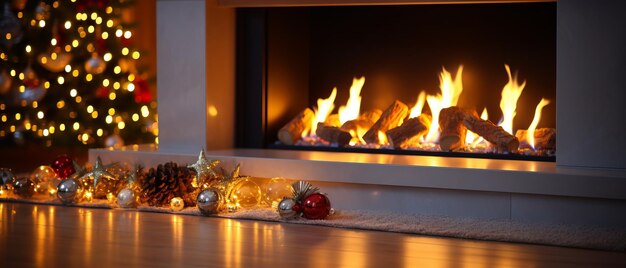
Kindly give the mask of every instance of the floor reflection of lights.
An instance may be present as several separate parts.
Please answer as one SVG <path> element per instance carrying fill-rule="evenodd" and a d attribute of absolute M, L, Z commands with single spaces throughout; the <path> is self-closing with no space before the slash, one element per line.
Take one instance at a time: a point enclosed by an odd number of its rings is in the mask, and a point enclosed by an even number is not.
<path fill-rule="evenodd" d="M 241 223 L 235 220 L 225 219 L 220 227 L 220 233 L 225 235 L 224 239 L 225 243 L 225 250 L 224 259 L 225 267 L 241 267 L 241 261 L 242 245 L 242 236 Z"/>
<path fill-rule="evenodd" d="M 172 222 L 171 231 L 172 229 L 173 248 L 173 252 L 174 258 L 180 260 L 184 257 L 183 250 L 184 245 L 183 244 L 184 230 L 183 225 L 184 217 L 177 215 L 172 215 L 171 224 Z"/>

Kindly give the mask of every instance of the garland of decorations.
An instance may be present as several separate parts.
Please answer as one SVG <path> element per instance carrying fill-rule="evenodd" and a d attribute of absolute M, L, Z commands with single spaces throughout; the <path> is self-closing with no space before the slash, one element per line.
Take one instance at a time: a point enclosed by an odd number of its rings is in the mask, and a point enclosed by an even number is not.
<path fill-rule="evenodd" d="M 10 169 L 0 168 L 0 198 L 12 195 L 21 199 L 29 199 L 36 195 L 56 198 L 65 205 L 89 203 L 99 199 L 114 203 L 121 208 L 136 208 L 143 205 L 154 207 L 162 207 L 169 206 L 172 211 L 180 211 L 187 207 L 196 206 L 201 213 L 206 216 L 232 212 L 242 209 L 269 207 L 276 209 L 281 218 L 288 220 L 302 217 L 313 220 L 324 219 L 335 211 L 331 207 L 330 200 L 326 194 L 320 193 L 318 188 L 305 181 L 300 181 L 290 184 L 288 180 L 281 178 L 272 178 L 259 185 L 260 179 L 241 175 L 239 163 L 230 173 L 219 167 L 221 161 L 207 159 L 203 149 L 194 164 L 180 166 L 173 162 L 164 163 L 149 169 L 136 164 L 132 166 L 115 162 L 104 165 L 98 156 L 92 168 L 80 165 L 66 155 L 59 156 L 48 166 L 43 165 L 34 170 L 29 177 L 15 177 Z"/>

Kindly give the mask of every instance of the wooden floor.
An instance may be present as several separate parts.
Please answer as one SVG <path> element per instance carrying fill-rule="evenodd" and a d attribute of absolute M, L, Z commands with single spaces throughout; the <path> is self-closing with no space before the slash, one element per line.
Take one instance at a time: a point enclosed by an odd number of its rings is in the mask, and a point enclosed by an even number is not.
<path fill-rule="evenodd" d="M 621 253 L 543 246 L 479 241 L 368 231 L 341 229 L 315 226 L 152 213 L 120 210 L 96 209 L 10 203 L 0 203 L 0 267 L 194 267 L 392 267 L 626 267 L 626 253 Z"/>

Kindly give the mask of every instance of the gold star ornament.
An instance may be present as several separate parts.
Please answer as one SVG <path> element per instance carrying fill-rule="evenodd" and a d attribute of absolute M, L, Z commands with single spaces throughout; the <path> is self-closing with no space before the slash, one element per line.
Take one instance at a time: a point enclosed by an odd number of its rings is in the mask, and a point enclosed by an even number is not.
<path fill-rule="evenodd" d="M 112 163 L 107 165 L 103 165 L 100 157 L 98 156 L 94 167 L 92 171 L 86 173 L 83 177 L 84 178 L 91 177 L 89 176 L 93 177 L 93 186 L 95 190 L 101 178 L 104 178 L 110 180 L 115 180 L 117 179 L 114 175 L 107 171 L 107 169 L 114 166 L 118 164 L 117 162 Z"/>
<path fill-rule="evenodd" d="M 77 180 L 81 178 L 85 175 L 86 171 L 86 168 L 80 165 L 75 161 L 73 159 L 72 163 L 74 167 L 75 171 L 69 178 L 73 179 L 77 179 Z"/>
<path fill-rule="evenodd" d="M 209 186 L 219 190 L 226 196 L 230 193 L 232 188 L 236 183 L 239 179 L 246 178 L 240 176 L 240 164 L 237 164 L 237 165 L 233 171 L 229 174 L 225 176 L 220 176 L 217 181 L 216 181 Z"/>
<path fill-rule="evenodd" d="M 219 160 L 209 160 L 207 159 L 203 149 L 199 153 L 198 160 L 193 164 L 186 167 L 195 170 L 196 174 L 193 183 L 199 186 L 203 185 L 207 179 L 214 178 L 218 177 L 217 173 L 214 169 L 217 165 L 221 164 Z"/>

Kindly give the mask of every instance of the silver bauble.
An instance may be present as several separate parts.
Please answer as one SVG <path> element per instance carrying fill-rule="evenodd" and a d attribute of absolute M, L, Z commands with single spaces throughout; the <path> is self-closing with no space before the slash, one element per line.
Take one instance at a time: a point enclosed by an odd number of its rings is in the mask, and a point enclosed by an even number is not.
<path fill-rule="evenodd" d="M 299 213 L 294 210 L 293 209 L 293 208 L 296 204 L 295 200 L 291 198 L 284 198 L 283 200 L 279 202 L 277 209 L 280 216 L 285 219 L 293 219 L 298 217 Z"/>
<path fill-rule="evenodd" d="M 205 215 L 209 215 L 218 213 L 223 205 L 224 199 L 217 189 L 210 188 L 200 192 L 197 197 L 197 206 L 200 211 Z"/>
<path fill-rule="evenodd" d="M 5 71 L 4 70 L 0 72 L 0 95 L 2 95 L 8 93 L 11 88 L 12 80 L 13 80 L 11 76 Z"/>
<path fill-rule="evenodd" d="M 15 177 L 11 169 L 5 168 L 0 168 L 0 186 L 4 186 L 8 184 L 8 183 L 12 183 L 12 182 L 15 178 Z"/>
<path fill-rule="evenodd" d="M 124 188 L 118 193 L 117 198 L 117 203 L 120 207 L 125 208 L 131 208 L 136 206 L 137 200 L 137 196 L 134 190 L 130 188 Z"/>
<path fill-rule="evenodd" d="M 23 177 L 21 178 L 17 178 L 13 183 L 13 193 L 23 198 L 30 198 L 35 192 L 35 182 L 31 179 L 27 177 Z"/>
<path fill-rule="evenodd" d="M 99 57 L 97 53 L 93 53 L 91 58 L 85 62 L 85 69 L 88 73 L 93 74 L 98 74 L 103 73 L 106 68 L 106 63 L 103 59 Z"/>
<path fill-rule="evenodd" d="M 67 204 L 73 203 L 75 202 L 79 202 L 82 195 L 82 187 L 80 183 L 75 179 L 72 178 L 68 179 L 62 180 L 59 184 L 57 188 L 57 196 L 62 203 Z"/>

